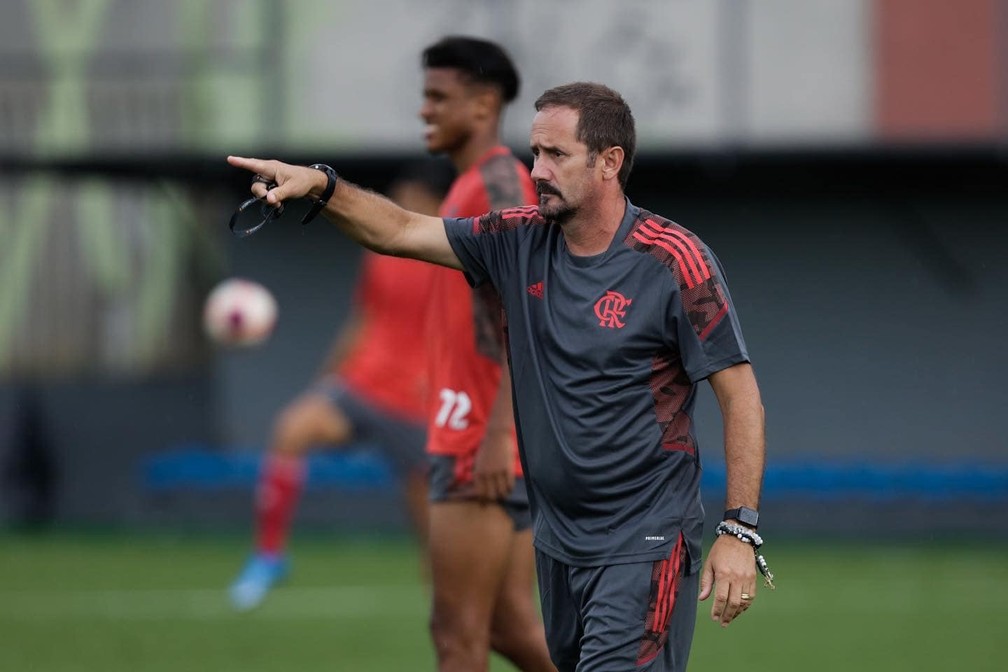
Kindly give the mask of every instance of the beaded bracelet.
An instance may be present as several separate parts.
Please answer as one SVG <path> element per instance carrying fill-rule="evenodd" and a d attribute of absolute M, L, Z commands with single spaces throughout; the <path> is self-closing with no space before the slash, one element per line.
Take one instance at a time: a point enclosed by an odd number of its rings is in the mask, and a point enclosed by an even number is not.
<path fill-rule="evenodd" d="M 736 537 L 742 541 L 751 545 L 758 549 L 763 544 L 763 540 L 754 530 L 738 525 L 723 521 L 718 524 L 716 531 L 717 537 L 725 534 L 729 534 Z"/>
<path fill-rule="evenodd" d="M 758 550 L 762 546 L 763 542 L 762 538 L 754 531 L 745 527 L 723 521 L 718 524 L 715 530 L 717 536 L 728 535 L 734 536 L 744 543 L 752 545 L 756 564 L 758 570 L 763 576 L 765 580 L 765 585 L 772 590 L 776 588 L 773 583 L 774 576 L 768 566 L 764 557 Z"/>

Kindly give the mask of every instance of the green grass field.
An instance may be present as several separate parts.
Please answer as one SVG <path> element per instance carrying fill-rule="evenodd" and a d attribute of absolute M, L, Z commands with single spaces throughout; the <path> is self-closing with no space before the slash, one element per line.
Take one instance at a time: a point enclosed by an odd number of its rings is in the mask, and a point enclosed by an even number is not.
<path fill-rule="evenodd" d="M 248 543 L 235 537 L 52 534 L 39 536 L 0 536 L 0 670 L 7 672 L 178 672 L 182 671 L 249 672 L 320 670 L 393 671 L 434 669 L 426 631 L 427 595 L 419 574 L 416 550 L 407 540 L 319 539 L 295 542 L 293 577 L 258 610 L 244 615 L 230 611 L 224 589 L 243 558 Z M 742 669 L 775 671 L 930 670 L 1008 670 L 1003 648 L 1008 638 L 1008 545 L 979 542 L 893 545 L 792 543 L 765 546 L 766 555 L 779 580 L 776 592 L 762 591 L 754 608 L 740 621 L 724 630 L 709 622 L 707 604 L 700 605 L 691 671 Z M 512 668 L 498 659 L 491 669 L 501 672 Z"/>

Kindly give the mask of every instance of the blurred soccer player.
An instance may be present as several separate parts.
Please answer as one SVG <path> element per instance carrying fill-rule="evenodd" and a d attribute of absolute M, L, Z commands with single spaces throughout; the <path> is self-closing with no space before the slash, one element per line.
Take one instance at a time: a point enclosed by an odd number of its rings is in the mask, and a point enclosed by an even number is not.
<path fill-rule="evenodd" d="M 460 272 L 438 266 L 434 271 L 428 338 L 431 368 L 427 451 L 431 455 L 429 547 L 433 589 L 431 632 L 441 672 L 486 670 L 491 648 L 523 670 L 553 670 L 534 598 L 534 560 L 528 499 L 518 457 L 499 296 L 491 286 L 474 292 Z M 536 197 L 527 169 L 498 139 L 503 110 L 518 94 L 519 76 L 510 58 L 499 45 L 480 39 L 453 35 L 430 46 L 421 54 L 424 73 L 423 102 L 420 110 L 427 150 L 449 156 L 459 173 L 439 212 L 445 217 L 473 216 L 488 210 L 534 203 Z"/>
<path fill-rule="evenodd" d="M 398 473 L 411 522 L 421 543 L 426 545 L 427 503 L 426 433 L 427 351 L 421 334 L 425 328 L 433 271 L 441 270 L 421 262 L 367 253 L 364 257 L 352 312 L 334 341 L 317 382 L 278 414 L 257 489 L 255 509 L 255 550 L 229 591 L 236 609 L 254 608 L 288 571 L 286 543 L 305 477 L 305 455 L 312 450 L 339 447 L 364 440 L 379 447 Z M 389 188 L 389 196 L 401 206 L 435 215 L 455 174 L 448 162 L 431 159 L 406 166 Z"/>

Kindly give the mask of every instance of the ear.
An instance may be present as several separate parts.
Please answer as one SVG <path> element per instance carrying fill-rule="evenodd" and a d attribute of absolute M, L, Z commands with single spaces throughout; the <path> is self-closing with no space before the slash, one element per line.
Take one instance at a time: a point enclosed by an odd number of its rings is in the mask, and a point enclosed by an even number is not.
<path fill-rule="evenodd" d="M 484 119 L 493 118 L 498 116 L 500 107 L 500 96 L 494 88 L 487 86 L 479 86 L 475 91 L 472 97 L 472 101 L 479 118 Z"/>
<path fill-rule="evenodd" d="M 604 179 L 616 179 L 622 166 L 624 158 L 624 151 L 622 147 L 616 146 L 612 146 L 601 152 L 599 156 L 601 160 L 602 171 Z"/>

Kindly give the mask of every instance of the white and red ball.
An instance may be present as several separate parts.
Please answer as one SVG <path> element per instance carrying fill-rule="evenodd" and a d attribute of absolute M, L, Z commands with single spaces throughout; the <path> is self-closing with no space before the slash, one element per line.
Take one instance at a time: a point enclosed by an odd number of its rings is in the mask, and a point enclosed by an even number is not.
<path fill-rule="evenodd" d="M 221 282 L 208 295 L 204 306 L 203 323 L 207 335 L 216 343 L 228 346 L 253 346 L 264 342 L 273 331 L 277 317 L 277 305 L 272 293 L 262 285 L 249 279 L 231 278 Z"/>

